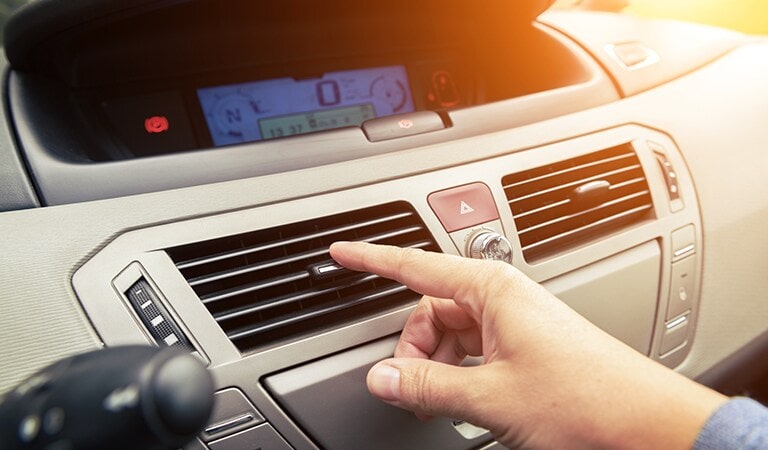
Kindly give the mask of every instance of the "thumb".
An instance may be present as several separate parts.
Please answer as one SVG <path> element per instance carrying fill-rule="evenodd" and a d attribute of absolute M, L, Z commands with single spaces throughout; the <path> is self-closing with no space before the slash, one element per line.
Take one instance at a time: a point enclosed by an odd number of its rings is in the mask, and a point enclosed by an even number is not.
<path fill-rule="evenodd" d="M 367 383 L 370 393 L 381 400 L 398 407 L 415 412 L 420 415 L 439 416 L 472 421 L 475 417 L 474 410 L 477 403 L 471 400 L 476 386 L 483 386 L 479 379 L 478 367 L 460 367 L 423 359 L 394 358 L 377 363 L 368 373 Z"/>

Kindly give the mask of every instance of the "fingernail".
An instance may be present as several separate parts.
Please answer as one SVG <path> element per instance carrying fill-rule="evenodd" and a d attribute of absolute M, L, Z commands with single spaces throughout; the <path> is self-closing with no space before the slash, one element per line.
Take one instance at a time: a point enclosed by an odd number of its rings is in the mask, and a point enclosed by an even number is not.
<path fill-rule="evenodd" d="M 400 370 L 386 364 L 378 364 L 372 368 L 368 375 L 367 382 L 369 390 L 373 395 L 384 401 L 398 401 L 400 397 Z"/>

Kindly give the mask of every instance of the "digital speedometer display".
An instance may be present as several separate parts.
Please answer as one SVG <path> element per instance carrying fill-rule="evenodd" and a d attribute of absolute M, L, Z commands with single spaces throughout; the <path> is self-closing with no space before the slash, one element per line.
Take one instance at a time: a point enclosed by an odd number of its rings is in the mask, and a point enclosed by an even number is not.
<path fill-rule="evenodd" d="M 349 126 L 357 126 L 371 118 L 415 111 L 405 67 L 400 66 L 383 67 L 333 72 L 328 72 L 319 78 L 305 79 L 282 78 L 198 89 L 197 93 L 214 145 L 218 146 L 294 135 Z"/>

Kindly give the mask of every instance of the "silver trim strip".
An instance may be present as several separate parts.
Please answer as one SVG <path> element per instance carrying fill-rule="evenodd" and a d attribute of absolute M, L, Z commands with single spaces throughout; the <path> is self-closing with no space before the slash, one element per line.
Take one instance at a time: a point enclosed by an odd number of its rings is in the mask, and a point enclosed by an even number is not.
<path fill-rule="evenodd" d="M 240 416 L 221 422 L 217 423 L 205 428 L 204 432 L 209 435 L 213 435 L 244 424 L 256 419 L 251 413 L 247 413 Z"/>
<path fill-rule="evenodd" d="M 691 244 L 687 246 L 678 250 L 674 251 L 674 258 L 679 258 L 694 252 L 695 250 L 695 244 Z"/>

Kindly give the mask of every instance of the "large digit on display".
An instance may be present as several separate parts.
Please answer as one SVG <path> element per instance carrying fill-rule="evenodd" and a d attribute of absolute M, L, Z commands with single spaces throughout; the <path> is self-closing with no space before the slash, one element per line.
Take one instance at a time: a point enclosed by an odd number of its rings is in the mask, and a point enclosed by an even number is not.
<path fill-rule="evenodd" d="M 322 81 L 316 84 L 316 90 L 318 101 L 321 106 L 334 106 L 339 104 L 341 100 L 340 90 L 338 84 L 335 80 L 325 80 L 327 81 Z"/>

